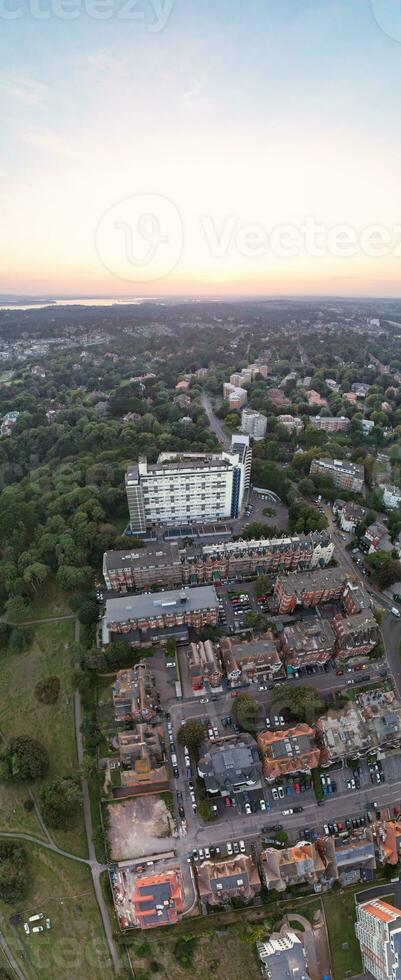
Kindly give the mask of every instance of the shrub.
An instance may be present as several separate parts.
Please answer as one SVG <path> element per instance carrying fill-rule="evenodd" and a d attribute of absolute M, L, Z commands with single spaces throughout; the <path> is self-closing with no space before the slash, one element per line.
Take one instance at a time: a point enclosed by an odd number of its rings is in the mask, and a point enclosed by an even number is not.
<path fill-rule="evenodd" d="M 58 676 L 49 676 L 49 677 L 37 683 L 35 687 L 35 697 L 42 703 L 49 705 L 55 704 L 58 700 L 60 689 L 60 680 Z"/>

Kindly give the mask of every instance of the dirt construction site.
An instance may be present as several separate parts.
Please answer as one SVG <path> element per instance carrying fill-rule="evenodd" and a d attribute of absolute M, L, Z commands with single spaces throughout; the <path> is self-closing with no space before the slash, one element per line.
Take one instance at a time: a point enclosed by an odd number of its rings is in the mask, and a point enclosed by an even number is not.
<path fill-rule="evenodd" d="M 168 805 L 170 799 L 169 794 L 143 796 L 106 805 L 108 824 L 108 834 L 110 853 L 110 857 L 116 861 L 143 857 L 171 849 L 172 839 L 176 833 L 175 821 Z"/>

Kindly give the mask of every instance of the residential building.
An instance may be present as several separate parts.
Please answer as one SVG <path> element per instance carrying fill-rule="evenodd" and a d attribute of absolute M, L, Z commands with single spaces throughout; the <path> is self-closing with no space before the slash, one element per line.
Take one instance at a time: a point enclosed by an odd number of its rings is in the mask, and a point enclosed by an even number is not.
<path fill-rule="evenodd" d="M 258 441 L 262 440 L 266 437 L 267 424 L 267 420 L 266 416 L 249 408 L 243 408 L 241 415 L 241 431 Z"/>
<path fill-rule="evenodd" d="M 365 435 L 369 435 L 372 430 L 375 426 L 375 422 L 364 418 L 364 419 L 361 420 L 362 432 Z"/>
<path fill-rule="evenodd" d="M 343 398 L 350 404 L 356 405 L 357 403 L 357 396 L 354 392 L 350 391 L 352 392 L 346 392 L 343 394 Z"/>
<path fill-rule="evenodd" d="M 398 509 L 401 505 L 401 489 L 393 485 L 384 485 L 380 488 L 383 490 L 383 501 L 385 506 L 389 509 Z"/>
<path fill-rule="evenodd" d="M 338 517 L 339 523 L 342 530 L 348 533 L 355 533 L 356 529 L 363 521 L 366 515 L 366 509 L 353 502 L 335 501 L 333 505 L 333 511 Z"/>
<path fill-rule="evenodd" d="M 317 767 L 320 762 L 320 750 L 315 740 L 314 730 L 306 724 L 300 723 L 291 728 L 262 732 L 256 737 L 263 764 L 263 771 L 266 779 L 271 782 L 283 776 L 298 773 L 310 773 L 312 769 Z"/>
<path fill-rule="evenodd" d="M 400 980 L 401 976 L 401 910 L 379 898 L 375 898 L 356 905 L 357 919 L 355 929 L 360 946 L 364 973 L 369 973 L 378 980 Z"/>
<path fill-rule="evenodd" d="M 220 739 L 218 743 L 207 742 L 204 747 L 198 763 L 198 774 L 204 781 L 207 792 L 213 794 L 230 795 L 235 792 L 249 788 L 258 788 L 260 784 L 262 768 L 256 743 L 250 735 L 244 733 L 240 736 L 228 736 Z"/>
<path fill-rule="evenodd" d="M 121 766 L 120 773 L 121 787 L 128 788 L 133 792 L 141 793 L 150 789 L 158 791 L 167 790 L 169 786 L 169 774 L 166 763 L 164 748 L 164 731 L 163 726 L 156 726 L 145 723 L 138 723 L 133 730 L 118 732 L 120 762 Z"/>
<path fill-rule="evenodd" d="M 360 548 L 366 553 L 371 554 L 379 551 L 392 552 L 393 546 L 387 527 L 379 522 L 373 522 L 366 530 L 360 542 Z"/>
<path fill-rule="evenodd" d="M 198 891 L 200 898 L 210 906 L 225 905 L 233 899 L 241 899 L 245 902 L 251 902 L 261 890 L 261 883 L 257 868 L 251 856 L 247 854 L 242 854 L 235 857 L 217 861 L 206 861 L 196 867 Z"/>
<path fill-rule="evenodd" d="M 274 595 L 278 602 L 280 613 L 292 613 L 298 604 L 307 608 L 316 606 L 321 603 L 341 599 L 346 583 L 344 572 L 337 568 L 330 568 L 298 573 L 291 573 L 286 577 L 278 576 L 275 586 Z"/>
<path fill-rule="evenodd" d="M 334 655 L 336 637 L 333 629 L 329 622 L 316 616 L 311 620 L 302 621 L 286 626 L 280 634 L 280 646 L 287 671 L 289 675 L 303 667 L 315 665 L 322 666 Z"/>
<path fill-rule="evenodd" d="M 116 721 L 121 722 L 147 722 L 154 718 L 158 710 L 158 699 L 153 676 L 148 663 L 144 662 L 133 667 L 118 671 L 113 688 L 113 699 Z"/>
<path fill-rule="evenodd" d="M 318 392 L 313 389 L 309 389 L 307 392 L 307 398 L 309 405 L 313 406 L 317 406 L 321 408 L 323 407 L 327 407 L 328 404 L 326 399 L 321 396 Z"/>
<path fill-rule="evenodd" d="M 293 416 L 289 414 L 282 414 L 277 417 L 277 421 L 282 425 L 289 429 L 294 430 L 298 432 L 303 430 L 304 426 L 302 419 L 296 416 Z"/>
<path fill-rule="evenodd" d="M 235 643 L 228 637 L 222 638 L 220 642 L 220 652 L 229 685 L 234 687 L 240 683 L 251 683 L 261 679 L 270 680 L 283 673 L 283 665 L 272 632 L 268 631 L 257 641 L 241 643 Z"/>
<path fill-rule="evenodd" d="M 262 878 L 268 890 L 285 891 L 287 887 L 303 883 L 307 883 L 313 886 L 325 885 L 330 880 L 337 877 L 334 841 L 330 838 L 320 838 L 314 843 L 302 841 L 293 846 L 280 850 L 271 846 L 261 852 L 261 860 Z"/>
<path fill-rule="evenodd" d="M 0 436 L 5 437 L 10 436 L 21 412 L 15 411 L 10 411 L 4 415 L 0 429 Z"/>
<path fill-rule="evenodd" d="M 141 644 L 168 639 L 170 635 L 187 635 L 188 627 L 199 629 L 207 625 L 216 625 L 218 618 L 218 599 L 213 585 L 199 588 L 176 590 L 150 594 L 146 593 L 110 599 L 106 600 L 106 610 L 103 622 L 103 641 L 107 644 L 110 640 L 110 634 L 126 634 L 129 642 Z"/>
<path fill-rule="evenodd" d="M 183 392 L 187 391 L 190 387 L 190 382 L 189 380 L 181 379 L 176 385 L 176 390 L 182 391 Z"/>
<path fill-rule="evenodd" d="M 217 648 L 210 639 L 203 642 L 196 643 L 192 642 L 189 646 L 188 655 L 188 670 L 192 685 L 194 692 L 203 690 L 206 682 L 214 689 L 221 686 L 223 675 L 220 657 Z"/>
<path fill-rule="evenodd" d="M 342 597 L 342 603 L 346 613 L 349 616 L 353 616 L 365 612 L 371 611 L 372 604 L 369 595 L 364 590 L 360 584 L 356 584 L 352 582 L 347 582 Z"/>
<path fill-rule="evenodd" d="M 351 385 L 351 388 L 358 398 L 365 398 L 370 390 L 371 386 L 370 384 L 360 383 L 356 382 Z"/>
<path fill-rule="evenodd" d="M 318 416 L 311 416 L 309 421 L 313 428 L 329 432 L 340 431 L 348 431 L 350 425 L 350 421 L 347 417 L 326 416 L 328 417 Z"/>
<path fill-rule="evenodd" d="M 310 475 L 320 475 L 330 477 L 335 486 L 348 491 L 360 493 L 363 489 L 364 483 L 364 466 L 346 460 L 322 459 L 312 459 L 310 470 Z"/>
<path fill-rule="evenodd" d="M 104 553 L 103 560 L 103 576 L 107 589 L 120 591 L 148 589 L 155 585 L 176 587 L 183 583 L 183 567 L 179 547 L 175 542 L 149 543 L 146 548 L 123 551 L 109 551 Z"/>
<path fill-rule="evenodd" d="M 343 886 L 372 878 L 376 865 L 375 850 L 371 828 L 364 828 L 351 834 L 352 836 L 345 838 L 338 837 L 334 838 L 335 850 L 334 856 L 338 879 Z"/>
<path fill-rule="evenodd" d="M 132 876 L 132 886 L 130 890 L 130 915 L 131 921 L 126 925 L 132 925 L 142 929 L 157 927 L 163 925 L 172 925 L 176 923 L 183 911 L 184 905 L 180 868 L 172 869 L 157 873 L 137 873 Z M 123 929 L 124 924 L 120 923 Z"/>
<path fill-rule="evenodd" d="M 256 943 L 258 953 L 262 968 L 262 975 L 270 980 L 309 980 L 306 956 L 302 942 L 294 932 L 287 932 L 273 933 L 267 941 Z"/>
<path fill-rule="evenodd" d="M 378 820 L 372 826 L 373 835 L 375 840 L 379 859 L 381 863 L 396 866 L 401 858 L 401 819 L 396 819 L 392 820 Z"/>
<path fill-rule="evenodd" d="M 224 399 L 228 401 L 230 410 L 240 410 L 247 402 L 248 395 L 247 390 L 239 386 L 235 386 L 225 381 L 223 388 Z"/>
<path fill-rule="evenodd" d="M 256 540 L 218 541 L 202 547 L 200 551 L 196 549 L 192 551 L 188 548 L 183 555 L 183 574 L 185 583 L 207 582 L 230 579 L 240 575 L 248 576 L 260 571 L 276 573 L 283 570 L 312 569 L 330 564 L 334 551 L 334 546 L 327 532 L 313 532 L 307 535 L 296 535 L 289 537 Z"/>
<path fill-rule="evenodd" d="M 155 524 L 166 525 L 175 525 L 236 517 L 241 513 L 244 496 L 249 487 L 252 454 L 249 444 L 249 436 L 233 436 L 231 451 L 218 454 L 162 453 L 155 464 L 148 464 L 146 457 L 141 457 L 136 465 L 130 466 L 126 474 L 126 488 L 132 533 L 144 533 L 147 527 Z"/>
<path fill-rule="evenodd" d="M 348 758 L 364 757 L 371 752 L 401 747 L 401 704 L 396 700 L 392 691 L 386 692 L 379 690 L 359 694 L 355 702 L 351 702 L 339 710 L 329 709 L 325 716 L 318 719 L 316 727 L 316 737 L 321 749 L 321 765 L 327 765 Z"/>
<path fill-rule="evenodd" d="M 332 625 L 336 638 L 336 656 L 340 659 L 347 659 L 353 656 L 367 654 L 371 652 L 380 640 L 380 631 L 377 623 L 372 613 L 368 610 L 351 616 L 343 617 L 338 613 L 332 620 Z"/>

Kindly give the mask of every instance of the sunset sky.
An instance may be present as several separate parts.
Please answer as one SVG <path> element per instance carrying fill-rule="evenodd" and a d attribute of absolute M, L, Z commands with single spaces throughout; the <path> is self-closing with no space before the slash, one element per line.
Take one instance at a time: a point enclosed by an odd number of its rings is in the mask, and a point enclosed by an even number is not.
<path fill-rule="evenodd" d="M 2 0 L 0 21 L 0 103 L 2 119 L 0 157 L 0 293 L 86 295 L 190 295 L 311 294 L 400 296 L 401 292 L 401 6 L 398 0 L 132 0 L 103 0 L 103 11 L 113 15 L 101 21 L 92 0 L 30 0 Z M 312 245 L 304 224 L 321 227 Z M 79 15 L 65 20 L 66 10 Z"/>

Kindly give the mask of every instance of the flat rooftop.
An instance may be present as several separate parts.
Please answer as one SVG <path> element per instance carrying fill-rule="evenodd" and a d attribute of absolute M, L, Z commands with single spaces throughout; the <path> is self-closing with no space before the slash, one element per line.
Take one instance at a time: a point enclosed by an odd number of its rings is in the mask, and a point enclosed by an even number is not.
<path fill-rule="evenodd" d="M 139 619 L 155 618 L 160 616 L 185 612 L 194 612 L 205 609 L 218 610 L 218 600 L 214 586 L 207 586 L 197 588 L 166 591 L 151 594 L 143 593 L 136 596 L 123 596 L 106 600 L 106 622 L 127 622 Z"/>
<path fill-rule="evenodd" d="M 174 543 L 167 543 L 153 542 L 144 548 L 136 550 L 134 549 L 123 551 L 108 551 L 104 553 L 103 563 L 103 567 L 110 571 L 125 568 L 123 567 L 144 568 L 181 562 L 178 545 Z"/>
<path fill-rule="evenodd" d="M 346 584 L 346 578 L 344 572 L 339 568 L 328 568 L 308 572 L 292 573 L 281 579 L 287 593 L 319 590 L 336 588 Z"/>
<path fill-rule="evenodd" d="M 363 465 L 351 462 L 348 460 L 339 460 L 327 458 L 316 459 L 316 463 L 320 466 L 326 467 L 332 470 L 336 470 L 356 478 L 364 480 L 364 469 Z"/>

